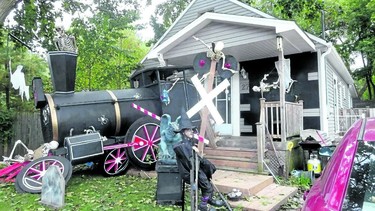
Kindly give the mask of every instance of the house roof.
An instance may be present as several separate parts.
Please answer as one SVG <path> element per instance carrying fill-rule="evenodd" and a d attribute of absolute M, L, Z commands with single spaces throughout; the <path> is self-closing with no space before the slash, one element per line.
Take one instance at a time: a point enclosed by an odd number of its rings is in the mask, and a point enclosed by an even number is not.
<path fill-rule="evenodd" d="M 273 35 L 266 37 L 261 37 L 253 43 L 247 43 L 249 44 L 253 44 L 253 46 L 247 46 L 240 42 L 236 45 L 226 45 L 225 50 L 229 52 L 235 48 L 237 52 L 241 52 L 242 56 L 238 55 L 234 52 L 231 54 L 234 56 L 240 61 L 264 58 L 275 56 L 277 56 L 276 45 L 276 36 L 281 36 L 285 39 L 283 43 L 286 55 L 304 52 L 315 51 L 315 45 L 304 32 L 299 28 L 295 22 L 282 20 L 261 18 L 241 16 L 222 14 L 206 12 L 202 15 L 177 33 L 150 51 L 146 59 L 156 59 L 160 53 L 164 54 L 175 47 L 182 42 L 197 34 L 201 30 L 213 23 L 216 23 L 232 25 L 239 25 L 250 30 L 256 28 L 267 29 L 273 31 Z M 260 56 L 259 52 L 254 53 L 249 51 L 255 51 L 252 49 L 259 49 L 268 50 L 268 52 L 263 52 L 263 56 Z M 168 59 L 169 64 L 180 65 L 177 59 L 174 63 L 171 55 Z M 205 50 L 201 48 L 200 51 Z M 185 60 L 186 62 L 186 58 L 184 54 Z"/>
<path fill-rule="evenodd" d="M 190 3 L 185 9 L 178 17 L 163 35 L 157 42 L 153 47 L 154 48 L 164 42 L 167 35 L 171 33 L 171 31 L 181 19 L 182 19 L 192 6 L 193 5 L 198 1 L 196 0 L 194 0 L 190 2 Z M 228 0 L 226 1 L 231 2 L 236 5 L 250 11 L 255 14 L 256 14 L 260 17 L 262 17 L 272 19 L 276 19 L 276 18 L 272 16 L 254 8 L 248 5 L 237 0 Z"/>

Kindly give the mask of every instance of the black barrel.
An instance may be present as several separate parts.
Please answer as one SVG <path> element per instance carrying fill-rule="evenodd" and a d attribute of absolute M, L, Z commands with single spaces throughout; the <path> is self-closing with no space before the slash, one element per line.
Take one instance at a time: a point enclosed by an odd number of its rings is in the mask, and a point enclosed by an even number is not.
<path fill-rule="evenodd" d="M 158 95 L 153 92 L 149 89 L 143 88 L 132 89 L 108 91 L 99 91 L 81 92 L 69 94 L 58 94 L 56 93 L 52 95 L 46 94 L 47 104 L 41 111 L 41 117 L 44 142 L 49 142 L 54 139 L 62 146 L 65 137 L 72 135 L 77 135 L 85 133 L 84 131 L 92 126 L 104 136 L 124 136 L 131 124 L 138 119 L 146 115 L 132 107 L 132 102 L 158 115 L 161 115 L 161 106 Z"/>

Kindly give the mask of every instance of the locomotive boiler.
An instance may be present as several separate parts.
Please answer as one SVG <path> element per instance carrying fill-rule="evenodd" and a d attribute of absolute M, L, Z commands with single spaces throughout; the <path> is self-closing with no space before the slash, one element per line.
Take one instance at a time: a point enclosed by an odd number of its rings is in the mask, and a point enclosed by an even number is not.
<path fill-rule="evenodd" d="M 112 165 L 109 160 L 114 156 L 118 158 L 114 161 L 129 159 L 131 163 L 142 169 L 149 170 L 153 168 L 157 158 L 157 145 L 160 140 L 159 127 L 159 122 L 132 107 L 134 103 L 157 116 L 167 113 L 171 115 L 173 119 L 180 115 L 181 107 L 188 109 L 198 101 L 198 95 L 195 88 L 189 81 L 187 75 L 193 74 L 193 67 L 161 67 L 135 71 L 130 77 L 131 89 L 74 92 L 76 69 L 77 55 L 69 52 L 50 52 L 48 56 L 52 82 L 54 90 L 52 94 L 44 93 L 41 78 L 34 78 L 33 83 L 34 102 L 36 108 L 40 109 L 42 130 L 45 144 L 55 139 L 59 144 L 59 149 L 52 151 L 57 155 L 63 155 L 74 164 L 82 163 L 91 160 L 99 160 L 106 174 L 113 175 L 121 173 L 127 165 L 121 165 L 114 170 L 109 169 Z M 196 114 L 192 119 L 195 124 L 199 125 L 199 118 Z"/>

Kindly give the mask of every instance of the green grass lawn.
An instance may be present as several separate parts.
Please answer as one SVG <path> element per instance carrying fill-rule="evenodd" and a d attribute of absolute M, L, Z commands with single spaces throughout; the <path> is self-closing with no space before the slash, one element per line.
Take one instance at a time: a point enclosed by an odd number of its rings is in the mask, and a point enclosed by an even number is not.
<path fill-rule="evenodd" d="M 182 206 L 166 205 L 160 205 L 156 203 L 156 190 L 157 182 L 156 178 L 143 178 L 135 176 L 127 175 L 112 177 L 103 177 L 98 171 L 86 168 L 80 165 L 74 167 L 74 172 L 71 179 L 66 186 L 65 195 L 65 205 L 61 210 L 93 211 L 98 210 L 118 210 L 131 211 L 135 210 L 148 211 L 167 211 L 182 210 Z M 17 193 L 13 183 L 0 183 L 0 211 L 11 211 L 15 210 L 20 211 L 42 211 L 55 210 L 40 203 L 41 198 L 41 194 L 31 194 L 27 193 L 21 194 Z M 293 210 L 300 205 L 290 199 L 290 202 L 284 205 L 280 210 Z M 190 210 L 190 188 L 185 189 L 185 210 Z M 224 207 L 216 210 L 226 210 Z M 242 208 L 237 208 L 233 211 L 238 211 Z M 299 181 L 297 185 L 301 185 Z"/>
<path fill-rule="evenodd" d="M 123 211 L 140 210 L 144 211 L 153 210 L 161 210 L 166 211 L 181 210 L 183 207 L 170 205 L 158 205 L 155 200 L 156 190 L 156 178 L 149 179 L 126 175 L 114 177 L 104 177 L 92 170 L 75 170 L 71 179 L 66 187 L 65 194 L 65 205 L 62 210 L 101 210 L 125 210 Z M 0 183 L 0 210 L 8 211 L 11 210 L 18 210 L 22 211 L 27 210 L 37 211 L 50 210 L 54 210 L 40 203 L 41 194 L 21 194 L 17 193 L 13 183 Z M 185 210 L 190 210 L 189 201 L 185 205 Z M 189 192 L 186 196 L 188 199 Z"/>

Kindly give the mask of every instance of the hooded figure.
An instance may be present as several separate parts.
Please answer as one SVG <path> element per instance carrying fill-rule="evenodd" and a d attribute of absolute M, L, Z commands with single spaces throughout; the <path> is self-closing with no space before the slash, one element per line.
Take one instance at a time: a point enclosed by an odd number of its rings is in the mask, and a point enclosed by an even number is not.
<path fill-rule="evenodd" d="M 195 153 L 199 153 L 197 146 L 197 140 L 193 137 L 196 127 L 192 123 L 183 109 L 181 116 L 179 124 L 179 128 L 177 132 L 181 133 L 182 141 L 177 144 L 173 148 L 176 154 L 177 162 L 181 177 L 186 183 L 190 184 L 190 173 L 192 169 L 192 164 L 191 160 L 197 156 L 199 160 L 198 181 L 198 187 L 201 191 L 202 197 L 201 202 L 197 208 L 202 211 L 209 210 L 216 210 L 213 208 L 208 206 L 208 204 L 215 206 L 223 206 L 224 202 L 220 200 L 215 200 L 212 198 L 213 194 L 213 187 L 210 181 L 212 177 L 212 175 L 216 170 L 215 166 L 211 162 L 204 158 L 195 155 Z"/>

